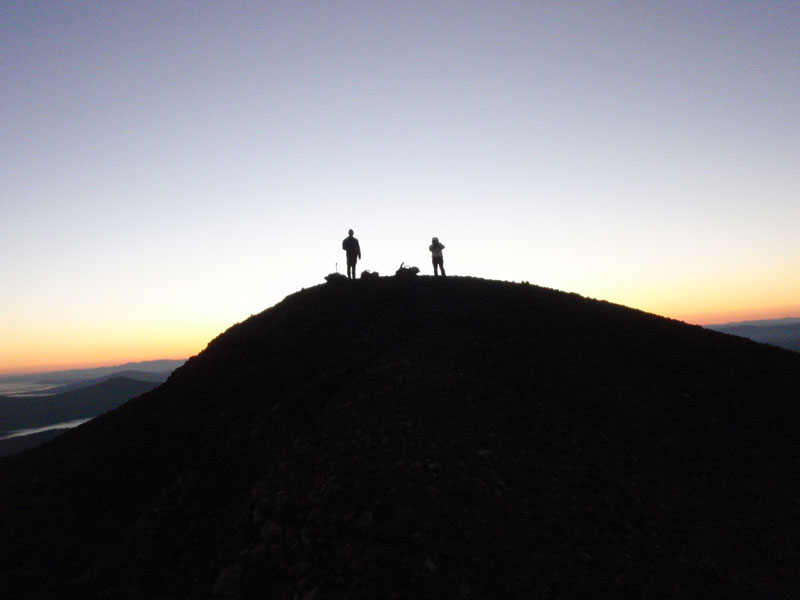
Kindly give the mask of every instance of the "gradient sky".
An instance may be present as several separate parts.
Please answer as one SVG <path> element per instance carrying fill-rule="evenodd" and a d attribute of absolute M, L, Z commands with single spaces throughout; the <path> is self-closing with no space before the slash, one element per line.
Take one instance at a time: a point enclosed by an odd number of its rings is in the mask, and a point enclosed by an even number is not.
<path fill-rule="evenodd" d="M 800 2 L 790 1 L 576 2 L 428 1 L 312 2 L 143 2 L 0 2 L 0 373 L 194 355 L 220 332 L 345 265 L 340 243 L 351 226 L 363 245 L 362 268 L 392 274 L 402 260 L 430 273 L 429 239 L 436 234 L 444 244 L 447 273 L 535 283 L 699 324 L 800 314 Z"/>

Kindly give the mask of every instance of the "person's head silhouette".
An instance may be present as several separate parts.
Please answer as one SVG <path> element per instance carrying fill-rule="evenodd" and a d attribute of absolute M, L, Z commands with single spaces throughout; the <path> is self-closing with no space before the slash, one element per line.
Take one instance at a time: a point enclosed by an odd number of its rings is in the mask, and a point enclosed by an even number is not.
<path fill-rule="evenodd" d="M 351 228 L 350 230 L 349 228 L 348 235 L 352 236 L 354 233 L 354 232 Z"/>

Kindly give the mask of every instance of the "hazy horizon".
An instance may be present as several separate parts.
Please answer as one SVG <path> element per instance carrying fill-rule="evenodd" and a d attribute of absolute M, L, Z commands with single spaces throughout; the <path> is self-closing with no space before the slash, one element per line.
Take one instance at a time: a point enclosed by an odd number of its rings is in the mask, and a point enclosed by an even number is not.
<path fill-rule="evenodd" d="M 145 368 L 135 369 L 130 368 L 152 363 L 165 362 L 177 362 L 189 360 L 190 356 L 175 358 L 159 357 L 134 361 L 126 360 L 120 361 L 116 360 L 95 362 L 91 363 L 55 363 L 43 368 L 38 368 L 34 367 L 30 370 L 7 372 L 0 370 L 0 379 L 4 378 L 23 377 L 30 375 L 41 375 L 55 373 L 69 373 L 75 371 L 91 371 L 101 369 L 106 369 L 127 368 L 127 370 L 140 370 L 146 372 L 157 373 L 161 371 L 153 371 Z"/>
<path fill-rule="evenodd" d="M 429 245 L 432 235 L 442 239 L 447 274 L 534 283 L 701 325 L 800 316 L 800 253 L 795 226 L 800 220 L 800 4 L 774 1 L 746 3 L 529 2 L 300 2 L 200 4 L 186 2 L 119 4 L 45 2 L 5 4 L 0 10 L 2 141 L 0 145 L 0 253 L 0 372 L 196 355 L 220 332 L 345 266 L 341 241 L 353 227 L 364 257 L 357 267 L 388 275 L 403 261 L 431 273 Z"/>
<path fill-rule="evenodd" d="M 44 367 L 33 367 L 29 370 L 13 371 L 6 371 L 0 370 L 0 378 L 20 376 L 20 377 L 41 375 L 53 372 L 70 371 L 75 370 L 103 368 L 127 367 L 144 363 L 163 361 L 177 361 L 188 360 L 191 356 L 177 358 L 153 357 L 135 361 L 131 360 L 115 360 L 91 363 L 57 363 Z M 791 321 L 800 322 L 800 317 L 785 316 L 777 318 L 707 323 L 696 323 L 706 327 L 712 328 L 717 326 L 736 325 L 763 325 L 778 321 Z M 192 355 L 202 352 L 202 348 Z"/>

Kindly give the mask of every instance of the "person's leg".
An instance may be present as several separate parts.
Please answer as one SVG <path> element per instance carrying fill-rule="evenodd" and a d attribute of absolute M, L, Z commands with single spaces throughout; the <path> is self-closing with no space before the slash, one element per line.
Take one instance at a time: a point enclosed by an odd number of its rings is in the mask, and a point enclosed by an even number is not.
<path fill-rule="evenodd" d="M 441 270 L 441 275 L 445 277 L 445 272 L 443 264 L 443 257 L 433 257 L 434 272 L 435 276 L 438 276 L 438 271 Z"/>

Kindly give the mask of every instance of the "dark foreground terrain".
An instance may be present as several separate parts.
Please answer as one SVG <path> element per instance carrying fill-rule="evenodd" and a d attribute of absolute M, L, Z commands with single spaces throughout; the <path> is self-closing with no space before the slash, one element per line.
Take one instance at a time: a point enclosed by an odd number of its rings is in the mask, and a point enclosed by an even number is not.
<path fill-rule="evenodd" d="M 404 598 L 799 598 L 800 592 L 800 453 L 796 439 L 800 421 L 800 355 L 620 307 L 534 286 L 459 278 L 382 279 L 322 285 L 299 293 L 224 333 L 158 388 L 34 450 L 0 460 L 0 598 Z"/>

